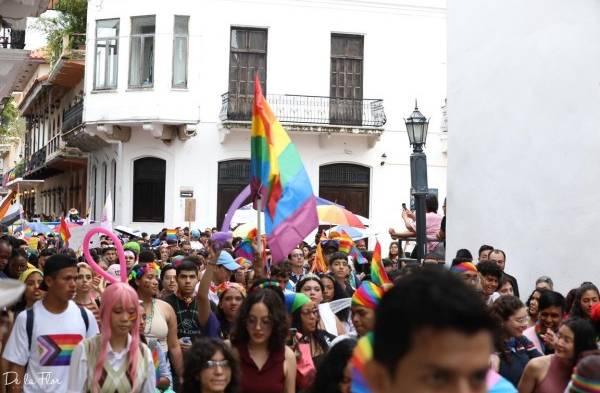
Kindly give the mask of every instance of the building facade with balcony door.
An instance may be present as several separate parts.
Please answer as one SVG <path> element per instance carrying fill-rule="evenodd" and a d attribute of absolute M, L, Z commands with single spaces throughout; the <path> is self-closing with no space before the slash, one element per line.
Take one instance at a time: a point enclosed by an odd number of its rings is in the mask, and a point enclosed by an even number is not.
<path fill-rule="evenodd" d="M 86 214 L 87 166 L 87 154 L 74 147 L 68 146 L 62 133 L 82 126 L 84 58 L 85 35 L 80 35 L 64 37 L 62 50 L 55 64 L 49 64 L 39 56 L 33 67 L 25 67 L 22 71 L 22 77 L 26 79 L 22 92 L 18 98 L 18 107 L 25 120 L 26 128 L 21 166 L 22 172 L 16 180 L 10 183 L 10 187 L 19 191 L 25 217 L 29 219 L 35 216 L 40 216 L 44 219 L 54 219 L 66 214 L 71 208 L 77 209 L 82 217 Z"/>
<path fill-rule="evenodd" d="M 249 181 L 251 107 L 255 74 L 272 109 L 296 145 L 312 183 L 314 193 L 339 201 L 371 220 L 382 231 L 399 224 L 402 202 L 409 202 L 410 174 L 408 163 L 410 152 L 403 118 L 411 114 L 416 97 L 425 116 L 431 117 L 427 147 L 430 186 L 445 195 L 446 155 L 440 143 L 441 110 L 445 97 L 446 2 L 442 0 L 411 1 L 382 0 L 375 8 L 371 2 L 341 0 L 301 3 L 285 0 L 276 4 L 242 1 L 224 3 L 214 0 L 197 5 L 181 0 L 162 3 L 137 1 L 92 0 L 89 5 L 83 113 L 84 128 L 68 134 L 68 142 L 88 153 L 88 202 L 99 215 L 104 199 L 102 165 L 108 163 L 108 184 L 114 182 L 115 222 L 150 232 L 184 224 L 185 198 L 191 195 L 196 201 L 195 228 L 219 226 L 232 200 Z M 164 206 L 159 206 L 161 198 L 144 199 L 135 196 L 140 180 L 135 168 L 140 157 L 164 161 L 164 182 L 155 185 L 157 191 L 164 184 Z M 140 204 L 151 203 L 156 217 L 137 214 L 146 208 Z M 388 43 L 393 36 L 393 49 Z M 115 161 L 115 174 L 110 168 Z"/>

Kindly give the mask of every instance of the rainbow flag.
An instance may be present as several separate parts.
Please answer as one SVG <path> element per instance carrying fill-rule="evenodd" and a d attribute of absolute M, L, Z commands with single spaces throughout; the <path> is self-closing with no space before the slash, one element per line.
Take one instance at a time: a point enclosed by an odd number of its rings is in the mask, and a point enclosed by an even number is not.
<path fill-rule="evenodd" d="M 273 262 L 278 263 L 318 225 L 316 201 L 309 178 L 303 165 L 301 158 L 286 132 L 273 113 L 262 93 L 259 79 L 257 74 L 254 83 L 254 97 L 251 136 L 251 155 L 250 184 L 256 208 L 259 197 L 261 202 L 260 211 L 264 205 L 265 230 Z"/>
<path fill-rule="evenodd" d="M 321 242 L 318 242 L 317 244 L 314 261 L 310 270 L 311 273 L 326 273 L 328 270 L 327 263 L 326 263 L 322 248 Z"/>
<path fill-rule="evenodd" d="M 166 232 L 166 240 L 172 240 L 176 241 L 178 240 L 177 235 L 177 231 L 174 229 L 167 229 Z"/>
<path fill-rule="evenodd" d="M 371 264 L 371 281 L 377 285 L 384 288 L 388 287 L 393 285 L 393 284 L 384 268 L 382 261 L 381 252 L 381 247 L 379 242 L 377 240 L 373 254 Z"/>
<path fill-rule="evenodd" d="M 61 238 L 66 248 L 67 246 L 68 248 L 68 242 L 71 237 L 70 231 L 68 226 L 66 222 L 63 217 L 61 217 L 58 231 Z"/>
<path fill-rule="evenodd" d="M 234 252 L 236 256 L 247 259 L 252 260 L 254 259 L 254 252 L 252 244 L 253 240 L 256 238 L 257 232 L 256 228 L 247 233 L 247 237 L 242 240 L 238 245 Z"/>
<path fill-rule="evenodd" d="M 31 228 L 28 224 L 28 222 L 24 222 L 22 226 L 22 230 L 23 238 L 24 240 L 29 241 L 33 235 L 33 232 Z"/>
<path fill-rule="evenodd" d="M 360 338 L 353 352 L 353 355 L 351 359 L 352 371 L 352 378 L 351 393 L 370 393 L 371 391 L 365 377 L 365 365 L 372 359 L 373 353 L 373 333 L 369 332 L 364 336 Z"/>
<path fill-rule="evenodd" d="M 0 203 L 0 219 L 3 219 L 6 215 L 12 203 L 16 196 L 16 194 L 14 191 L 10 190 L 8 194 L 5 197 Z"/>

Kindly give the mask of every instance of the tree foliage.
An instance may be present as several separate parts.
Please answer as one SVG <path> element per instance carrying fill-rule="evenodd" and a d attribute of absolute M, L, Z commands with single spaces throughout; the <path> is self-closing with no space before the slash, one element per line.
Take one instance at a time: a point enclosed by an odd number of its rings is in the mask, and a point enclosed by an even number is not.
<path fill-rule="evenodd" d="M 14 137 L 20 138 L 24 135 L 25 129 L 25 123 L 23 118 L 21 118 L 17 107 L 13 98 L 11 96 L 5 103 L 0 113 L 0 143 L 5 143 L 9 138 Z"/>
<path fill-rule="evenodd" d="M 67 35 L 86 32 L 87 10 L 87 0 L 59 0 L 54 9 L 58 11 L 58 15 L 54 17 L 43 16 L 39 18 L 35 28 L 45 34 L 47 41 L 46 56 L 52 65 L 58 60 L 62 50 L 63 37 Z"/>

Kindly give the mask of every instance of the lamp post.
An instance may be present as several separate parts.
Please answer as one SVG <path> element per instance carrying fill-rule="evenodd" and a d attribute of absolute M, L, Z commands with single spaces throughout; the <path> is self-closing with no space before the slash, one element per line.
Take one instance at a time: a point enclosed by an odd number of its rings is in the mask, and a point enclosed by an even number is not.
<path fill-rule="evenodd" d="M 411 181 L 411 193 L 414 197 L 415 202 L 416 216 L 417 258 L 421 263 L 425 255 L 426 245 L 427 240 L 425 231 L 426 227 L 426 222 L 425 203 L 428 192 L 427 169 L 426 155 L 423 151 L 423 147 L 426 142 L 429 119 L 425 118 L 418 108 L 416 100 L 415 101 L 415 109 L 409 118 L 405 120 L 408 135 L 410 144 L 413 148 L 413 152 L 410 157 Z"/>

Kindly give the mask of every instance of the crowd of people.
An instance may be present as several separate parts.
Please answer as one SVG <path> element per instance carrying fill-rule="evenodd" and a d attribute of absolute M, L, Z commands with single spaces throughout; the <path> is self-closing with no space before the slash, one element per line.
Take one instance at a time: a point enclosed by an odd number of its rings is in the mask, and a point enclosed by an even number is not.
<path fill-rule="evenodd" d="M 242 393 L 459 392 L 580 393 L 600 391 L 600 293 L 590 281 L 564 295 L 555 291 L 552 278 L 541 275 L 524 303 L 520 298 L 517 279 L 505 272 L 508 254 L 491 246 L 482 245 L 475 259 L 466 248 L 444 262 L 444 220 L 434 216 L 438 205 L 428 198 L 428 215 L 439 227 L 428 228 L 428 237 L 435 240 L 421 264 L 404 257 L 405 234 L 389 230 L 394 240 L 382 258 L 367 249 L 364 239 L 353 244 L 364 259 L 359 260 L 347 251 L 346 237 L 318 234 L 315 246 L 300 243 L 284 261 L 271 261 L 268 252 L 253 239 L 248 257 L 248 239 L 217 240 L 212 231 L 186 228 L 166 229 L 156 235 L 115 241 L 113 237 L 102 236 L 98 247 L 91 250 L 92 263 L 52 237 L 40 235 L 35 251 L 23 240 L 7 235 L 0 237 L 0 283 L 18 279 L 26 286 L 20 298 L 3 309 L 0 321 L 1 374 L 0 392 L 115 392 Z M 122 246 L 126 271 L 122 271 L 119 251 Z M 407 232 L 412 229 L 409 212 L 405 217 Z"/>

